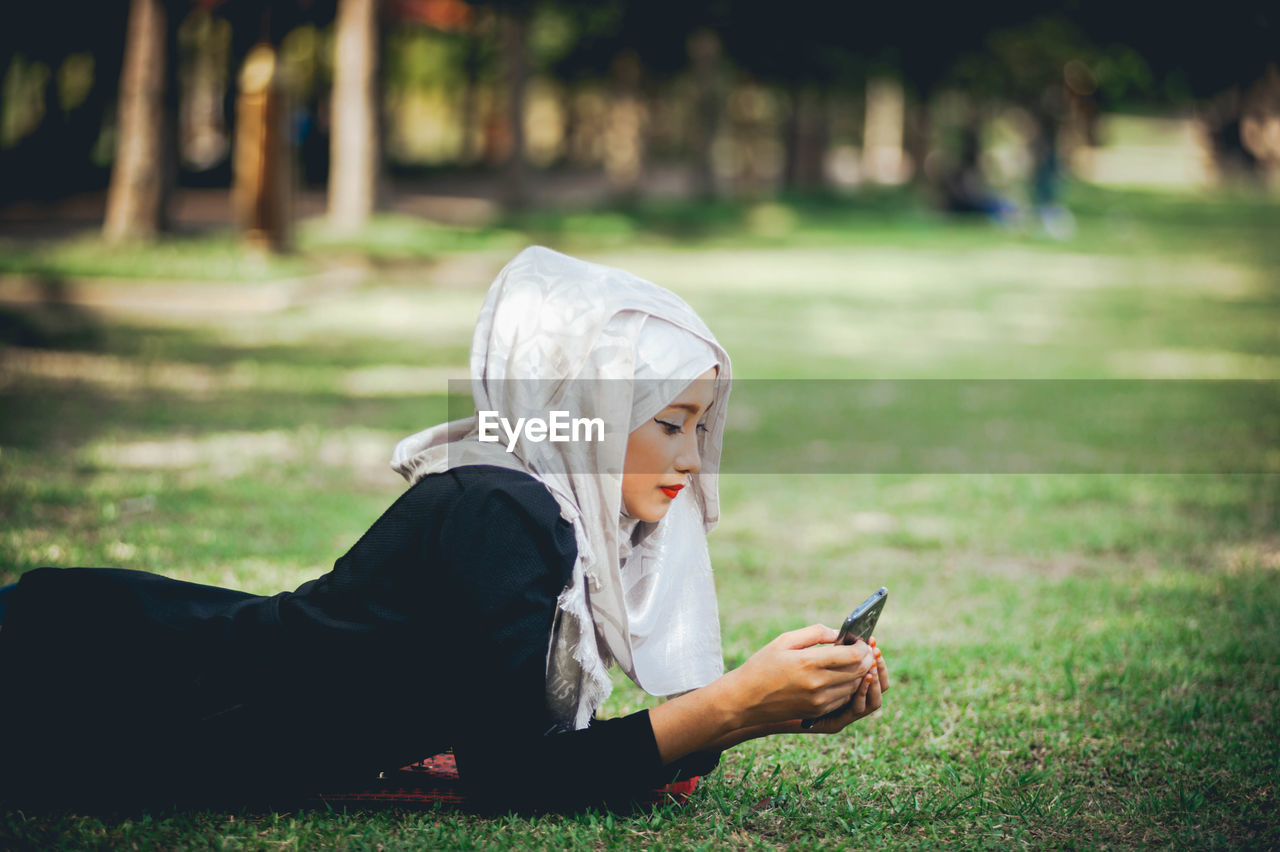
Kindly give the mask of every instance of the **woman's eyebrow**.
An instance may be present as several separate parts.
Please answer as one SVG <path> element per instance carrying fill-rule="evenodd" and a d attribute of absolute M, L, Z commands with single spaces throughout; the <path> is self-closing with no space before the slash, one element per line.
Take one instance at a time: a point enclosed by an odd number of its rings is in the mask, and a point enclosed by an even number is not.
<path fill-rule="evenodd" d="M 692 403 L 672 403 L 665 408 L 670 409 L 682 409 L 694 414 L 698 414 L 700 410 L 696 404 Z M 707 405 L 705 411 L 709 411 L 715 400 L 711 400 L 713 401 Z"/>

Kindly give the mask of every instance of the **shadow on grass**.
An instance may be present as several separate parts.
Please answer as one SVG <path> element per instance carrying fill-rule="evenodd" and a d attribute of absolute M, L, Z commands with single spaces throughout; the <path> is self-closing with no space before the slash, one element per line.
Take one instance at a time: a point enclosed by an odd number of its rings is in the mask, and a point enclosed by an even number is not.
<path fill-rule="evenodd" d="M 167 234 L 160 243 L 115 246 L 102 241 L 97 230 L 60 238 L 17 239 L 10 237 L 0 239 L 0 273 L 39 276 L 108 276 L 122 278 L 153 278 L 188 281 L 229 280 L 266 280 L 298 276 L 313 270 L 313 265 L 300 255 L 259 256 L 247 254 L 238 236 L 228 228 Z"/>
<path fill-rule="evenodd" d="M 113 322 L 95 342 L 83 348 L 126 358 L 182 361 L 216 368 L 241 363 L 249 363 L 285 367 L 347 370 L 391 364 L 408 364 L 418 367 L 466 365 L 470 347 L 465 344 L 438 345 L 380 338 L 372 334 L 355 334 L 343 336 L 317 331 L 300 341 L 273 343 L 252 343 L 230 342 L 216 328 L 181 328 Z"/>
<path fill-rule="evenodd" d="M 0 303 L 0 345 L 14 345 L 28 347 L 86 349 L 102 345 L 106 332 L 104 326 L 96 315 L 71 301 L 69 297 L 69 285 L 64 278 L 45 274 L 34 279 L 30 285 L 36 292 L 36 299 L 30 303 Z"/>
<path fill-rule="evenodd" d="M 649 239 L 690 247 L 706 242 L 719 242 L 782 245 L 793 239 L 818 235 L 847 239 L 867 230 L 878 232 L 891 228 L 912 232 L 924 225 L 935 236 L 951 224 L 968 233 L 968 220 L 943 220 L 931 212 L 910 187 L 870 190 L 851 196 L 822 193 L 790 193 L 757 202 L 721 199 L 640 200 L 622 201 L 587 210 L 545 209 L 508 214 L 503 223 L 510 230 L 527 233 L 536 240 L 554 243 L 614 245 Z"/>
<path fill-rule="evenodd" d="M 354 400 L 345 394 L 330 392 L 233 391 L 195 398 L 176 392 L 149 390 L 132 393 L 111 393 L 89 386 L 66 384 L 51 388 L 16 382 L 0 392 L 0 404 L 8 411 L 22 414 L 0 418 L 0 445 L 21 449 L 57 452 L 86 445 L 105 436 L 134 440 L 199 436 L 217 432 L 278 430 L 291 431 L 313 427 L 319 430 L 337 430 L 355 427 L 410 433 L 443 420 L 447 413 L 447 397 L 442 393 Z"/>

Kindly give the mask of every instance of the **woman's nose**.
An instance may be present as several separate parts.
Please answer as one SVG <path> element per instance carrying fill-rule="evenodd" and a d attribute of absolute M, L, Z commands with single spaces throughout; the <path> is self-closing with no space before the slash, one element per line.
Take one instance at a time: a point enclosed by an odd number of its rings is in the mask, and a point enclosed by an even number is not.
<path fill-rule="evenodd" d="M 697 429 L 692 429 L 682 442 L 680 452 L 675 461 L 676 469 L 684 473 L 697 473 L 700 469 L 701 463 L 698 442 Z"/>

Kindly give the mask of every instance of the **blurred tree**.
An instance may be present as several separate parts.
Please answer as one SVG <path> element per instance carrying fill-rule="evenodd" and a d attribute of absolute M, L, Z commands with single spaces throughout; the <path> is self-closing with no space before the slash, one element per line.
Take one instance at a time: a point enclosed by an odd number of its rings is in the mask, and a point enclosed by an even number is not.
<path fill-rule="evenodd" d="M 693 161 L 693 192 L 696 197 L 711 198 L 716 192 L 716 177 L 713 158 L 713 144 L 718 131 L 726 88 L 722 79 L 723 49 L 720 37 L 711 29 L 703 28 L 693 32 L 688 39 L 688 49 L 694 81 L 694 124 L 692 157 Z"/>
<path fill-rule="evenodd" d="M 1125 60 L 1106 63 L 1098 75 L 1101 98 L 1142 106 L 1166 106 L 1198 101 L 1216 156 L 1225 171 L 1240 171 L 1255 179 L 1258 161 L 1244 144 L 1242 125 L 1247 109 L 1244 93 L 1264 79 L 1270 65 L 1280 65 L 1280 7 L 1263 0 L 1219 0 L 1210 8 L 1191 15 L 1156 9 L 1139 4 L 1113 4 L 1095 0 L 1081 0 L 1080 9 L 1072 14 L 1095 40 L 1106 45 L 1122 45 L 1132 53 Z M 1133 74 L 1136 57 L 1142 69 Z"/>
<path fill-rule="evenodd" d="M 636 51 L 622 51 L 612 63 L 604 139 L 604 168 L 614 194 L 620 198 L 632 198 L 636 194 L 647 157 L 648 145 L 646 140 L 649 111 L 642 87 L 645 70 Z"/>
<path fill-rule="evenodd" d="M 504 58 L 504 71 L 506 94 L 506 125 L 509 141 L 504 170 L 504 197 L 508 206 L 516 210 L 526 205 L 528 197 L 525 131 L 526 90 L 529 76 L 528 42 L 530 3 L 520 2 L 500 3 L 500 35 Z"/>
<path fill-rule="evenodd" d="M 238 225 L 248 246 L 258 251 L 284 251 L 291 247 L 294 184 L 293 148 L 289 127 L 289 103 L 278 50 L 272 45 L 262 41 L 252 49 L 240 71 L 233 190 L 233 207 Z"/>
<path fill-rule="evenodd" d="M 678 98 L 672 84 L 692 69 L 694 84 L 692 114 L 685 130 L 693 155 L 693 187 L 699 195 L 713 188 L 712 145 L 727 92 L 720 79 L 722 50 L 718 33 L 724 31 L 728 4 L 720 0 L 653 0 L 643 3 L 560 0 L 555 4 L 571 22 L 576 38 L 550 65 L 556 77 L 573 85 L 603 84 L 607 99 L 599 159 L 609 168 L 615 191 L 625 196 L 634 192 L 645 172 L 656 97 Z M 580 136 L 575 128 L 571 138 Z"/>
<path fill-rule="evenodd" d="M 1103 53 L 1078 25 L 1061 15 L 1040 17 L 994 29 L 984 36 L 982 49 L 971 50 L 957 58 L 949 80 L 968 94 L 972 100 L 965 114 L 968 120 L 962 131 L 962 156 L 954 175 L 977 174 L 982 124 L 991 111 L 982 106 L 1007 102 L 1019 106 L 1030 118 L 1035 130 L 1030 141 L 1032 202 L 1044 210 L 1057 204 L 1062 157 L 1059 147 L 1060 130 L 1071 114 L 1068 101 L 1069 81 L 1076 85 L 1079 97 L 1089 97 L 1097 84 L 1086 84 L 1090 66 L 1097 66 Z M 973 185 L 972 181 L 945 180 L 951 205 L 957 209 L 976 203 L 976 208 L 990 212 L 987 204 L 962 197 L 963 187 Z"/>
<path fill-rule="evenodd" d="M 459 119 L 462 142 L 459 158 L 463 164 L 470 165 L 478 159 L 479 151 L 476 142 L 479 135 L 479 92 L 482 69 L 486 63 L 484 32 L 490 25 L 490 17 L 480 14 L 468 15 L 464 34 L 465 42 L 463 65 L 464 80 Z"/>
<path fill-rule="evenodd" d="M 223 119 L 223 98 L 230 81 L 227 57 L 230 40 L 230 28 L 225 21 L 217 18 L 206 7 L 196 7 L 179 26 L 177 63 L 179 67 L 180 151 L 182 165 L 201 171 L 213 167 L 226 156 L 229 147 L 228 130 Z"/>
<path fill-rule="evenodd" d="M 176 122 L 168 32 L 170 15 L 162 0 L 130 0 L 123 70 L 120 82 L 116 153 L 108 192 L 103 237 L 108 242 L 152 239 L 166 225 L 168 200 L 172 186 L 171 170 L 175 168 L 172 151 L 176 141 Z"/>
<path fill-rule="evenodd" d="M 225 54 L 225 84 L 222 101 L 222 125 L 233 137 L 239 109 L 239 77 L 245 61 L 256 45 L 265 44 L 277 49 L 285 48 L 288 37 L 304 27 L 317 28 L 329 26 L 336 16 L 336 0 L 195 0 L 195 6 L 205 8 L 230 31 L 229 44 L 217 48 Z M 293 74 L 288 84 L 295 108 L 306 107 L 313 119 L 318 112 L 317 106 L 320 93 L 312 66 L 310 75 Z M 232 151 L 228 151 L 207 179 L 224 185 L 231 180 L 231 161 Z M 313 65 L 317 62 L 313 50 L 307 60 Z M 209 50 L 213 45 L 205 42 L 198 49 Z"/>
<path fill-rule="evenodd" d="M 364 227 L 375 207 L 381 160 L 381 137 L 378 110 L 378 67 L 379 63 L 378 0 L 339 0 L 335 25 L 331 158 L 329 182 L 329 218 L 333 229 L 350 233 Z"/>
<path fill-rule="evenodd" d="M 756 79 L 777 87 L 786 94 L 786 109 L 781 138 L 785 147 L 783 185 L 794 189 L 819 189 L 825 184 L 825 163 L 828 141 L 828 107 L 835 92 L 853 92 L 860 95 L 873 59 L 883 48 L 881 42 L 892 37 L 886 32 L 869 33 L 884 12 L 878 8 L 832 2 L 813 2 L 802 7 L 759 4 L 732 8 L 732 25 L 724 32 L 727 52 L 734 65 Z"/>

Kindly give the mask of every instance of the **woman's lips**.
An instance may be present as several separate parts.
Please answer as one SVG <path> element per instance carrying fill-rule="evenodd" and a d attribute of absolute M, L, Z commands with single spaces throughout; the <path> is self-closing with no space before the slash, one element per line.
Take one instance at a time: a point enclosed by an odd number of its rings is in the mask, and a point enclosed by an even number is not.
<path fill-rule="evenodd" d="M 674 499 L 684 486 L 660 486 L 660 490 L 670 499 Z"/>

